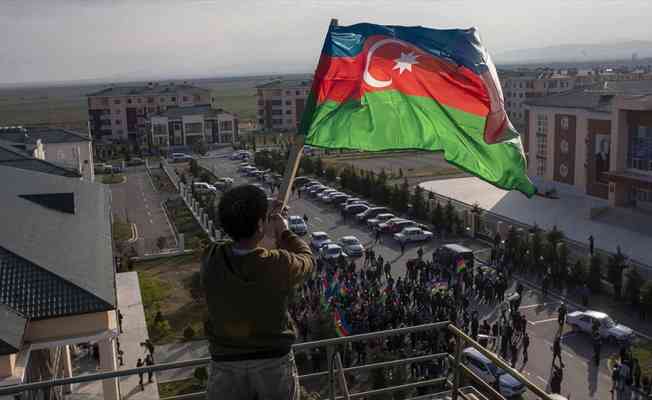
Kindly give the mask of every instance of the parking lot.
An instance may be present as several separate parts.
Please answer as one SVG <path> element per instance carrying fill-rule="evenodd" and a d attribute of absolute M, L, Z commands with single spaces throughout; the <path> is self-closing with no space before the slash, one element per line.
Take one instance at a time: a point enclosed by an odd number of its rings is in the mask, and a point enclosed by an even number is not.
<path fill-rule="evenodd" d="M 289 201 L 290 215 L 302 216 L 307 214 L 309 232 L 325 231 L 334 242 L 344 236 L 355 235 L 365 247 L 372 246 L 375 252 L 391 263 L 393 276 L 405 274 L 405 261 L 417 257 L 418 243 L 406 246 L 405 253 L 401 254 L 400 246 L 387 235 L 383 237 L 382 243 L 374 244 L 374 235 L 371 231 L 351 218 L 343 219 L 338 209 L 305 195 L 300 200 L 296 195 Z M 527 330 L 531 339 L 529 350 L 529 361 L 523 366 L 522 355 L 515 366 L 533 382 L 543 389 L 549 389 L 552 360 L 552 342 L 558 329 L 557 312 L 560 303 L 558 299 L 548 297 L 544 299 L 540 291 L 535 288 L 527 288 L 522 299 L 520 310 L 528 319 Z M 567 328 L 562 338 L 563 357 L 565 365 L 562 392 L 565 396 L 572 392 L 572 399 L 603 399 L 610 398 L 611 379 L 608 369 L 608 358 L 617 351 L 617 347 L 608 343 L 603 346 L 601 361 L 598 367 L 591 361 L 592 349 L 590 339 L 584 334 L 572 332 Z M 256 181 L 242 176 L 236 171 L 238 162 L 223 158 L 199 159 L 200 164 L 212 170 L 219 176 L 229 176 L 234 178 L 235 184 L 252 183 Z M 429 258 L 434 250 L 443 244 L 452 243 L 460 243 L 476 251 L 487 251 L 488 247 L 485 243 L 465 238 L 443 238 L 422 243 L 425 258 Z M 479 311 L 481 318 L 487 318 L 491 324 L 499 317 L 496 305 L 482 305 L 472 300 L 470 305 Z M 515 291 L 513 285 L 507 292 Z M 526 398 L 536 398 L 527 393 Z"/>

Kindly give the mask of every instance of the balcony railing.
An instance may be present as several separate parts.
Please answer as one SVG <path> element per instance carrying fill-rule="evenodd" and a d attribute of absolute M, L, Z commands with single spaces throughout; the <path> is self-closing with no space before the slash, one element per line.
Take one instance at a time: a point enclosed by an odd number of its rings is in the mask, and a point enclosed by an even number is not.
<path fill-rule="evenodd" d="M 326 346 L 328 369 L 323 371 L 300 375 L 299 380 L 303 382 L 318 378 L 327 377 L 328 399 L 346 399 L 367 398 L 382 394 L 413 389 L 424 386 L 445 385 L 449 390 L 410 398 L 409 400 L 431 399 L 436 397 L 467 400 L 486 399 L 506 400 L 495 388 L 484 381 L 466 366 L 461 358 L 463 349 L 470 346 L 476 349 L 499 367 L 511 374 L 537 397 L 544 400 L 559 400 L 561 397 L 554 397 L 537 386 L 500 358 L 473 340 L 463 332 L 448 322 L 444 321 L 416 326 L 381 331 L 350 336 L 295 344 L 292 349 L 295 353 Z M 406 357 L 390 361 L 377 362 L 344 368 L 337 348 L 351 342 L 372 340 L 397 335 L 435 330 L 448 329 L 456 342 L 455 354 L 440 353 L 411 357 Z M 443 358 L 449 359 L 452 366 L 443 377 L 428 379 L 354 393 L 349 391 L 346 376 L 350 374 L 382 368 L 396 367 L 412 363 L 418 363 Z M 207 366 L 210 362 L 210 357 L 170 363 L 164 363 L 118 371 L 102 372 L 67 378 L 59 378 L 4 387 L 0 387 L 0 396 L 14 395 L 27 391 L 43 389 L 66 385 L 134 375 L 141 373 L 161 371 L 181 368 Z M 207 392 L 199 392 L 173 397 L 177 400 L 205 398 Z M 474 383 L 476 387 L 462 386 L 463 377 Z"/>

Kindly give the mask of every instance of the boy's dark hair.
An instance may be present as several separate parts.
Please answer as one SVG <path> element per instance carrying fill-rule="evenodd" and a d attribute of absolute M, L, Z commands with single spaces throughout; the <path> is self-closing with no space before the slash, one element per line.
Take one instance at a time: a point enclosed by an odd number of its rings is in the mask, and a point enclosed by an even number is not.
<path fill-rule="evenodd" d="M 241 185 L 228 190 L 223 196 L 218 206 L 219 219 L 223 229 L 235 241 L 252 237 L 256 232 L 259 221 L 265 218 L 268 210 L 268 203 L 267 196 L 263 190 L 253 185 Z"/>

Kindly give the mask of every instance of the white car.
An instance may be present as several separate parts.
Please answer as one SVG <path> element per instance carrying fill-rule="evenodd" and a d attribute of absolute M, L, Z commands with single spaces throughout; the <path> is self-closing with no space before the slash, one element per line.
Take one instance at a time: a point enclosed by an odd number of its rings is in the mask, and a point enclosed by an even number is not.
<path fill-rule="evenodd" d="M 288 220 L 289 229 L 296 234 L 302 236 L 308 233 L 308 228 L 305 222 L 301 216 L 297 216 L 295 215 L 289 217 Z"/>
<path fill-rule="evenodd" d="M 354 236 L 345 236 L 340 239 L 338 243 L 344 250 L 347 255 L 354 257 L 361 257 L 364 253 L 364 247 L 359 240 L 359 239 Z"/>
<path fill-rule="evenodd" d="M 330 239 L 327 233 L 325 232 L 317 231 L 319 232 L 312 232 L 311 237 L 310 245 L 316 250 L 319 250 L 322 246 L 322 245 L 328 241 L 330 241 Z"/>
<path fill-rule="evenodd" d="M 320 251 L 320 255 L 322 259 L 327 260 L 335 260 L 342 256 L 347 257 L 346 253 L 341 246 L 333 243 L 329 243 L 321 247 Z"/>
<path fill-rule="evenodd" d="M 592 333 L 592 329 L 594 322 L 599 323 L 599 327 L 600 336 L 604 339 L 619 343 L 631 342 L 634 338 L 634 333 L 632 329 L 623 325 L 617 323 L 605 313 L 597 311 L 588 310 L 586 311 L 575 311 L 568 314 L 566 318 L 567 323 L 576 330 L 590 334 Z"/>
<path fill-rule="evenodd" d="M 476 349 L 468 346 L 462 353 L 462 363 L 488 384 L 497 388 L 500 394 L 507 398 L 515 397 L 523 394 L 526 390 L 525 385 L 510 374 L 504 371 Z"/>
<path fill-rule="evenodd" d="M 322 201 L 327 197 L 332 194 L 337 192 L 337 190 L 335 189 L 326 189 L 318 194 L 317 198 Z"/>
<path fill-rule="evenodd" d="M 400 242 L 408 243 L 411 242 L 425 241 L 429 240 L 433 238 L 433 233 L 416 227 L 407 227 L 399 233 L 394 234 L 394 239 Z"/>
<path fill-rule="evenodd" d="M 367 220 L 367 224 L 369 228 L 374 229 L 381 223 L 387 222 L 389 220 L 395 217 L 395 215 L 390 213 L 382 213 L 373 218 Z"/>
<path fill-rule="evenodd" d="M 194 182 L 193 185 L 195 192 L 200 193 L 217 193 L 217 191 L 216 187 L 212 185 L 205 182 Z"/>

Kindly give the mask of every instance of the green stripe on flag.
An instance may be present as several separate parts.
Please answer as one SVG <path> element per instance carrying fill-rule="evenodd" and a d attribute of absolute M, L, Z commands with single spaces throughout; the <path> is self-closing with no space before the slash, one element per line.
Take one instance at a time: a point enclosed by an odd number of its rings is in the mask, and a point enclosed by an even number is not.
<path fill-rule="evenodd" d="M 300 131 L 306 132 L 305 144 L 318 147 L 355 149 L 374 151 L 415 149 L 431 151 L 444 150 L 447 161 L 495 185 L 508 190 L 516 189 L 530 196 L 536 191 L 526 174 L 526 164 L 520 140 L 489 145 L 483 141 L 485 118 L 442 105 L 430 98 L 410 96 L 395 90 L 366 93 L 362 100 L 352 100 L 342 103 L 327 101 L 315 107 L 314 112 L 310 113 L 314 103 L 314 96 L 310 96 Z"/>

